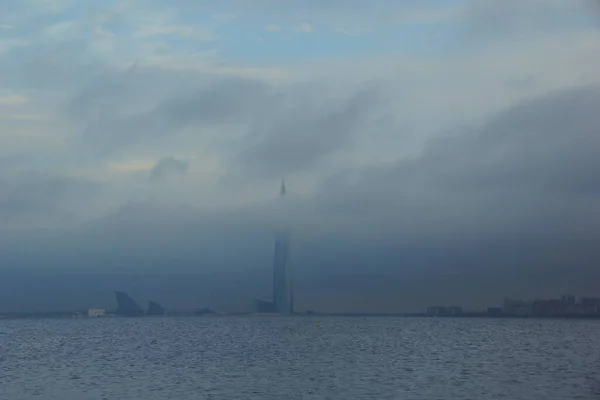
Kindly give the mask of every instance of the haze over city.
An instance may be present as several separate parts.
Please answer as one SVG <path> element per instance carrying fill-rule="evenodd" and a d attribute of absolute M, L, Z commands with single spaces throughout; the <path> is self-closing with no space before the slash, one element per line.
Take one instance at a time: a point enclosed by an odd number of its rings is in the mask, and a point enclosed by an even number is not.
<path fill-rule="evenodd" d="M 328 311 L 391 312 L 422 310 L 430 304 L 457 304 L 472 310 L 500 303 L 504 296 L 529 299 L 567 294 L 600 295 L 600 251 L 596 249 L 600 223 L 600 4 L 585 0 L 484 0 L 406 1 L 306 0 L 298 2 L 223 0 L 216 2 L 180 0 L 152 1 L 1 0 L 0 5 L 0 311 L 112 307 L 114 290 L 124 290 L 140 300 L 154 299 L 168 308 L 202 307 L 215 302 L 237 304 L 249 298 L 270 296 L 274 237 L 284 222 L 290 232 L 297 308 Z M 282 178 L 287 184 L 285 208 L 277 201 Z"/>

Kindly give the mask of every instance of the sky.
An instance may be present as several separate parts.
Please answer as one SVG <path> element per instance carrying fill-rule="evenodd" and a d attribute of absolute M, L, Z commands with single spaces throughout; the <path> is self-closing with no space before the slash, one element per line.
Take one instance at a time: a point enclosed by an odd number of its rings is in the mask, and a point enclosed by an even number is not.
<path fill-rule="evenodd" d="M 285 225 L 292 235 L 293 266 L 313 308 L 411 310 L 433 301 L 458 302 L 476 308 L 507 295 L 529 298 L 567 293 L 600 295 L 597 241 L 600 229 L 600 2 L 589 0 L 371 0 L 254 0 L 143 0 L 1 0 L 0 5 L 0 276 L 0 308 L 41 307 L 56 298 L 58 289 L 18 305 L 49 278 L 72 283 L 59 291 L 72 302 L 89 292 L 79 278 L 98 293 L 79 303 L 101 302 L 123 273 L 131 278 L 119 287 L 145 295 L 140 275 L 164 282 L 159 299 L 168 305 L 197 304 L 208 289 L 188 285 L 190 277 L 201 276 L 232 283 L 228 290 L 258 297 L 268 292 L 274 232 Z M 288 190 L 284 206 L 277 197 L 282 178 Z"/>

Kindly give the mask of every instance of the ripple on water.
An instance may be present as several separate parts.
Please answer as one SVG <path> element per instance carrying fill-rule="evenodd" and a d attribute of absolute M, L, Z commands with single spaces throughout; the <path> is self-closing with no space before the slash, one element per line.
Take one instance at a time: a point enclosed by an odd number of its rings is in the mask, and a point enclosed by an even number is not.
<path fill-rule="evenodd" d="M 320 318 L 318 328 L 314 318 L 212 317 L 208 318 L 120 319 L 90 319 L 31 321 L 1 321 L 0 326 L 0 395 L 1 400 L 54 399 L 66 400 L 107 399 L 135 400 L 170 399 L 465 399 L 598 399 L 600 395 L 600 340 L 600 323 L 595 321 L 374 318 Z"/>

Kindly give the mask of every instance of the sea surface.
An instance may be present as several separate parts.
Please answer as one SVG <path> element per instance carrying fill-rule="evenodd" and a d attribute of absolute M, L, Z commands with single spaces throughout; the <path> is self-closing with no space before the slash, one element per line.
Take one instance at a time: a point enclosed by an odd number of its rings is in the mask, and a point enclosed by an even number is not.
<path fill-rule="evenodd" d="M 350 318 L 281 317 L 202 317 L 194 318 L 93 319 L 0 321 L 0 400 L 53 399 L 62 400 L 111 399 L 127 400 L 182 399 L 428 399 L 511 399 L 600 399 L 600 321 L 491 319 Z"/>

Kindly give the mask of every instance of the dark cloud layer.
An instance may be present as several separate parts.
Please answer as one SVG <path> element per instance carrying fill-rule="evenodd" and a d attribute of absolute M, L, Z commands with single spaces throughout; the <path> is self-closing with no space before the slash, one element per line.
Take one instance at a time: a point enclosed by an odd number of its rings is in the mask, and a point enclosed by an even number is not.
<path fill-rule="evenodd" d="M 98 155 L 112 155 L 141 142 L 158 141 L 164 138 L 175 137 L 184 129 L 190 127 L 198 129 L 218 128 L 222 129 L 237 125 L 243 125 L 267 112 L 270 108 L 275 106 L 273 89 L 265 83 L 252 79 L 232 77 L 224 78 L 209 74 L 197 76 L 187 75 L 172 78 L 152 69 L 135 68 L 125 73 L 97 80 L 94 84 L 77 95 L 68 106 L 68 113 L 76 120 L 80 122 L 83 128 L 81 138 L 83 146 L 87 149 L 93 148 Z"/>
<path fill-rule="evenodd" d="M 322 197 L 330 212 L 386 210 L 392 214 L 385 217 L 386 222 L 394 221 L 394 226 L 453 232 L 459 236 L 468 227 L 483 233 L 503 227 L 516 232 L 531 228 L 531 224 L 540 223 L 540 227 L 546 227 L 552 220 L 566 223 L 595 218 L 595 201 L 600 193 L 600 164 L 596 158 L 600 148 L 600 122 L 596 110 L 600 103 L 600 91 L 596 88 L 581 88 L 558 93 L 553 93 L 541 99 L 517 105 L 498 116 L 481 128 L 449 133 L 432 140 L 419 158 L 399 161 L 393 168 L 374 170 L 350 171 L 330 179 L 323 188 Z"/>
<path fill-rule="evenodd" d="M 177 137 L 184 129 L 215 130 L 214 138 L 229 143 L 224 155 L 237 167 L 268 175 L 294 172 L 308 168 L 348 144 L 355 135 L 367 130 L 369 120 L 375 117 L 383 103 L 379 87 L 375 83 L 361 88 L 345 97 L 339 98 L 332 97 L 329 88 L 323 85 L 286 85 L 279 87 L 255 79 L 234 77 L 226 78 L 210 75 L 166 82 L 153 75 L 152 70 L 134 69 L 124 74 L 102 80 L 82 92 L 69 104 L 68 113 L 84 126 L 80 136 L 88 152 L 91 148 L 98 155 L 109 155 L 120 152 L 137 144 Z M 228 130 L 241 130 L 243 139 L 223 139 Z M 150 81 L 158 82 L 154 88 L 147 87 Z M 206 149 L 198 146 L 198 154 Z M 193 137 L 188 145 L 195 146 Z"/>
<path fill-rule="evenodd" d="M 479 34 L 503 33 L 509 35 L 526 31 L 545 29 L 546 30 L 558 27 L 558 22 L 564 22 L 568 19 L 574 18 L 573 22 L 578 22 L 577 17 L 581 18 L 581 13 L 589 5 L 587 0 L 559 1 L 546 1 L 530 0 L 526 1 L 506 0 L 501 3 L 490 0 L 482 0 L 469 3 L 467 18 Z"/>
<path fill-rule="evenodd" d="M 318 92 L 282 112 L 272 115 L 268 121 L 262 121 L 253 124 L 249 134 L 253 142 L 240 154 L 240 161 L 267 174 L 284 174 L 305 169 L 349 143 L 355 135 L 366 129 L 370 114 L 379 106 L 378 87 L 368 87 L 357 92 L 341 104 L 325 109 L 320 108 L 316 99 Z"/>
<path fill-rule="evenodd" d="M 75 178 L 67 177 L 57 174 L 42 173 L 37 171 L 25 170 L 5 175 L 0 168 L 0 216 L 2 223 L 14 228 L 15 224 L 27 226 L 32 223 L 49 221 L 57 216 L 70 217 L 69 207 L 80 207 L 80 201 L 99 192 L 101 188 L 100 184 Z"/>

